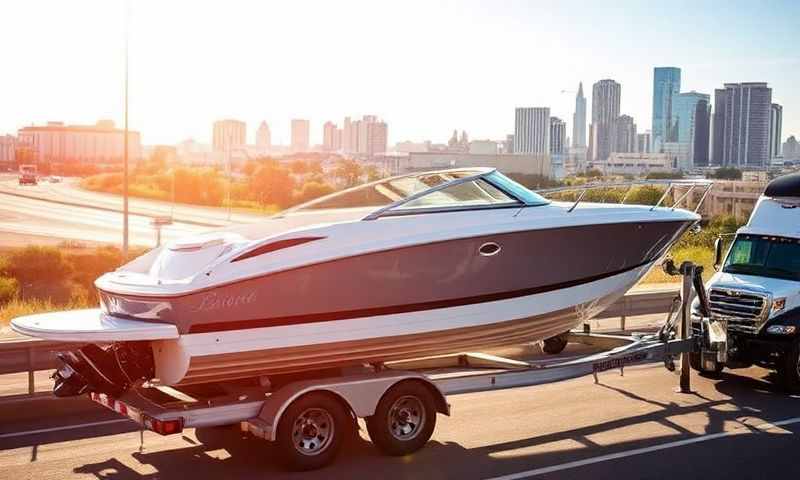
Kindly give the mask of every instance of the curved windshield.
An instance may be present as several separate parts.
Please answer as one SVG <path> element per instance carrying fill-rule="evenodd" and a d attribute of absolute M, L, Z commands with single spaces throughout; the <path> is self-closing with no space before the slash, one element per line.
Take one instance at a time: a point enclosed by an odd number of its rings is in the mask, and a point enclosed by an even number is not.
<path fill-rule="evenodd" d="M 469 181 L 461 182 L 430 193 L 397 206 L 397 210 L 422 208 L 483 206 L 502 204 L 520 204 L 519 200 L 505 193 L 482 178 Z"/>
<path fill-rule="evenodd" d="M 800 280 L 800 240 L 782 237 L 741 234 L 737 236 L 730 250 L 724 266 L 723 271 L 729 273 L 736 273 L 794 280 Z"/>
<path fill-rule="evenodd" d="M 410 197 L 416 194 L 458 179 L 476 175 L 477 171 L 464 170 L 426 173 L 393 178 L 360 186 L 321 198 L 296 207 L 292 211 L 304 211 L 326 209 L 357 208 L 378 208 L 387 206 Z"/>
<path fill-rule="evenodd" d="M 512 195 L 529 206 L 536 206 L 548 204 L 550 201 L 497 171 L 494 171 L 485 177 L 489 181 L 496 186 Z"/>
<path fill-rule="evenodd" d="M 290 209 L 286 213 L 332 209 L 374 209 L 374 216 L 415 209 L 466 208 L 474 207 L 478 208 L 520 205 L 535 206 L 547 204 L 549 201 L 500 173 L 489 169 L 466 169 L 422 173 L 390 178 L 356 187 L 324 197 Z"/>

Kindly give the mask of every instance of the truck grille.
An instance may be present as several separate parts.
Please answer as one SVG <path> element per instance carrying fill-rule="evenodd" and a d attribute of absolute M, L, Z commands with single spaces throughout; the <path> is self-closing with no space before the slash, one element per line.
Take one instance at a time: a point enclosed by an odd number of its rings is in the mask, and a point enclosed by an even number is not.
<path fill-rule="evenodd" d="M 709 303 L 712 317 L 728 319 L 728 330 L 755 334 L 759 331 L 766 318 L 766 313 L 770 307 L 770 299 L 767 295 L 746 291 L 722 288 L 712 288 L 709 293 Z"/>

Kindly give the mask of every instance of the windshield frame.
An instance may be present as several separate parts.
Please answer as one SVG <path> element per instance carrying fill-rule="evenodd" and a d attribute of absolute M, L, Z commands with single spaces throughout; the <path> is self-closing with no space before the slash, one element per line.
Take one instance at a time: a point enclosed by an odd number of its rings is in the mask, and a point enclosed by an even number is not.
<path fill-rule="evenodd" d="M 373 220 L 386 216 L 399 216 L 431 213 L 512 208 L 520 208 L 526 206 L 539 206 L 551 203 L 544 198 L 536 203 L 522 197 L 518 191 L 512 191 L 509 187 L 508 183 L 513 181 L 502 175 L 494 168 L 487 168 L 474 175 L 459 178 L 417 193 L 386 206 L 382 207 L 366 216 L 363 220 Z M 511 202 L 493 203 L 487 204 L 447 205 L 401 209 L 402 206 L 421 198 L 457 185 L 476 181 L 483 180 L 515 201 Z M 530 192 L 537 197 L 538 193 Z"/>
<path fill-rule="evenodd" d="M 525 206 L 537 206 L 549 204 L 550 201 L 503 175 L 494 168 L 480 167 L 468 167 L 410 173 L 382 179 L 335 192 L 290 208 L 279 213 L 272 218 L 280 218 L 288 214 L 310 211 L 321 211 L 309 207 L 326 202 L 339 196 L 355 192 L 362 189 L 371 188 L 384 183 L 406 178 L 411 178 L 435 174 L 458 173 L 468 173 L 466 175 L 417 192 L 413 194 L 382 206 L 362 207 L 341 207 L 345 208 L 374 208 L 372 212 L 365 216 L 362 220 L 373 220 L 383 216 L 395 216 L 427 213 L 504 208 L 519 208 Z M 402 209 L 403 205 L 436 192 L 464 183 L 477 181 L 483 180 L 515 201 L 512 202 L 501 202 L 493 204 L 451 205 L 434 206 Z M 338 208 L 320 209 L 323 210 L 339 210 Z"/>
<path fill-rule="evenodd" d="M 751 233 L 737 234 L 729 248 L 721 271 L 725 273 L 757 276 L 787 280 L 794 281 L 800 281 L 800 271 L 794 272 L 788 270 L 771 268 L 766 265 L 766 261 L 769 257 L 770 251 L 766 252 L 764 264 L 759 264 L 749 263 L 745 264 L 739 263 L 731 263 L 731 261 L 736 243 L 741 240 L 758 241 L 768 241 L 770 250 L 775 243 L 792 243 L 800 247 L 800 239 L 781 236 Z"/>

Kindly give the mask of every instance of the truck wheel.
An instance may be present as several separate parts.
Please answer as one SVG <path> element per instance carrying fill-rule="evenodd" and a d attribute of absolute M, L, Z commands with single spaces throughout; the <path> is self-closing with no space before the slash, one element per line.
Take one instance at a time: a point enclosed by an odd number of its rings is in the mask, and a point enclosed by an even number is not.
<path fill-rule="evenodd" d="M 540 346 L 543 352 L 547 354 L 553 355 L 561 353 L 565 348 L 568 342 L 567 343 L 568 331 L 559 335 L 541 341 Z"/>
<path fill-rule="evenodd" d="M 281 459 L 289 469 L 297 471 L 306 471 L 321 468 L 331 463 L 338 453 L 352 423 L 351 419 L 342 404 L 330 395 L 315 392 L 306 395 L 292 403 L 286 410 L 279 421 L 276 438 L 277 446 Z"/>
<path fill-rule="evenodd" d="M 789 392 L 794 393 L 800 392 L 800 338 L 796 338 L 792 343 L 791 347 L 783 357 L 782 364 L 778 370 L 782 378 L 785 387 Z"/>
<path fill-rule="evenodd" d="M 432 394 L 425 386 L 418 382 L 401 382 L 387 391 L 379 403 L 374 414 L 366 419 L 366 425 L 371 440 L 383 453 L 394 456 L 400 456 L 412 453 L 423 447 L 430 438 L 435 428 L 437 412 Z"/>

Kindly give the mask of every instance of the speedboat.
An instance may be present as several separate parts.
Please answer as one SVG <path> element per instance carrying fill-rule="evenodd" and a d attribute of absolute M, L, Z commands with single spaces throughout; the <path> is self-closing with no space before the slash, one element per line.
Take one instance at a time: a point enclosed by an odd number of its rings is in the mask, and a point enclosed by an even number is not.
<path fill-rule="evenodd" d="M 12 320 L 13 330 L 34 337 L 87 345 L 60 355 L 65 364 L 56 374 L 56 394 L 63 396 L 95 391 L 117 395 L 143 380 L 153 385 L 184 385 L 330 369 L 534 342 L 560 335 L 601 312 L 633 286 L 699 216 L 692 212 L 674 208 L 596 203 L 551 202 L 491 168 L 470 168 L 410 174 L 376 181 L 311 201 L 256 224 L 240 225 L 168 243 L 95 280 L 101 308 L 26 316 Z"/>

